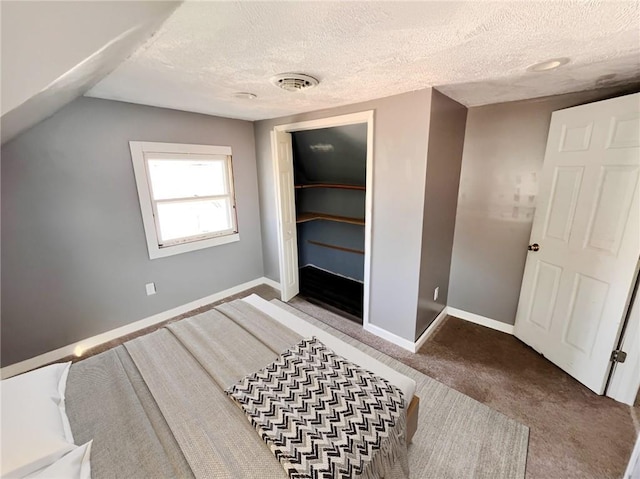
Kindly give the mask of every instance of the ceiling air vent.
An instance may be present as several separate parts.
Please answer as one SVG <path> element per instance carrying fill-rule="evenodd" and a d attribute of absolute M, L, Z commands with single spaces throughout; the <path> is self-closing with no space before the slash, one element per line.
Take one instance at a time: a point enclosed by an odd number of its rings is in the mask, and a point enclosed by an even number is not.
<path fill-rule="evenodd" d="M 312 88 L 319 84 L 318 80 L 308 75 L 296 73 L 282 73 L 284 74 L 279 74 L 271 78 L 271 82 L 276 86 L 288 91 L 296 92 Z"/>

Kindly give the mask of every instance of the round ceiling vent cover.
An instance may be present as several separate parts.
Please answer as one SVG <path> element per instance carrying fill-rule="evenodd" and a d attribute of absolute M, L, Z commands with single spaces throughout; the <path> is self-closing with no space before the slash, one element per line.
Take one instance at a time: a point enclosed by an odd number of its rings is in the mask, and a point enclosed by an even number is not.
<path fill-rule="evenodd" d="M 284 73 L 282 74 L 278 74 L 271 78 L 271 82 L 276 86 L 288 91 L 300 91 L 312 88 L 319 84 L 319 81 L 315 78 L 305 74 L 295 73 Z"/>

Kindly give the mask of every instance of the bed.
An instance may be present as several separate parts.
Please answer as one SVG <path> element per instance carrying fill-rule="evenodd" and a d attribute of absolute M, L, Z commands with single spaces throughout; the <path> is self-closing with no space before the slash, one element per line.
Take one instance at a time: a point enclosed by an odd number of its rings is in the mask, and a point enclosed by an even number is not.
<path fill-rule="evenodd" d="M 256 296 L 252 296 L 221 305 L 212 310 L 168 325 L 154 332 L 72 365 L 66 382 L 66 411 L 75 444 L 91 444 L 90 463 L 92 477 L 193 477 L 281 479 L 290 477 L 238 406 L 225 392 L 239 381 L 270 363 L 281 353 L 306 338 L 314 337 L 335 353 L 383 378 L 402 392 L 404 399 L 404 433 L 408 444 L 416 429 L 419 402 L 415 394 L 415 381 L 323 330 Z M 386 478 L 406 477 L 406 471 L 399 464 L 386 470 Z"/>

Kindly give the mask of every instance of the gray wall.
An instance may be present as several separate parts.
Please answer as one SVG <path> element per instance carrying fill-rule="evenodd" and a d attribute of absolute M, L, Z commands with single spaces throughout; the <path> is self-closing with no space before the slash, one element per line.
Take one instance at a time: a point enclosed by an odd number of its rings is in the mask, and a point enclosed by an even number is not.
<path fill-rule="evenodd" d="M 422 223 L 431 91 L 428 89 L 352 105 L 255 123 L 256 153 L 258 164 L 265 275 L 279 281 L 276 206 L 270 138 L 270 131 L 276 125 L 321 118 L 368 110 L 375 110 L 373 182 L 372 255 L 370 294 L 370 322 L 407 340 L 414 341 L 422 235 Z"/>
<path fill-rule="evenodd" d="M 263 272 L 253 125 L 247 122 L 104 100 L 80 98 L 51 117 L 2 147 L 2 366 L 7 365 L 132 322 L 261 276 Z M 208 249 L 152 260 L 148 256 L 128 144 L 129 140 L 227 145 L 232 146 L 240 241 Z M 156 282 L 158 294 L 146 297 L 144 284 Z"/>
<path fill-rule="evenodd" d="M 422 252 L 420 264 L 420 278 L 415 339 L 421 335 L 447 304 L 449 280 L 460 175 L 467 112 L 467 108 L 434 89 L 431 104 L 431 115 L 428 148 L 422 239 Z M 433 300 L 435 287 L 439 287 L 439 295 L 437 301 Z"/>
<path fill-rule="evenodd" d="M 539 174 L 542 168 L 551 115 L 553 111 L 609 97 L 615 94 L 610 90 L 562 95 L 539 99 L 469 108 L 464 146 L 449 288 L 449 306 L 514 325 L 522 278 L 537 197 Z"/>

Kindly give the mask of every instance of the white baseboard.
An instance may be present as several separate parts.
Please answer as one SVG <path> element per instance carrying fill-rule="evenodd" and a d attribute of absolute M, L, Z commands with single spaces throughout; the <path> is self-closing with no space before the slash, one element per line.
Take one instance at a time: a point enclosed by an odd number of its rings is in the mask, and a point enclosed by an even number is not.
<path fill-rule="evenodd" d="M 5 379 L 59 360 L 70 355 L 81 356 L 84 351 L 94 347 L 162 322 L 198 308 L 251 288 L 264 284 L 280 289 L 279 283 L 265 277 L 261 277 L 250 281 L 213 294 L 174 308 L 126 325 L 74 343 L 23 361 L 1 368 L 0 373 L 1 378 Z"/>
<path fill-rule="evenodd" d="M 396 335 L 384 329 L 370 323 L 362 325 L 364 329 L 379 337 L 397 345 L 411 352 L 415 352 L 415 343 L 411 341 Z"/>
<path fill-rule="evenodd" d="M 417 352 L 427 340 L 434 332 L 448 314 L 448 308 L 444 307 L 442 311 L 438 315 L 416 341 L 414 344 L 414 351 L 412 352 Z"/>
<path fill-rule="evenodd" d="M 261 277 L 263 278 L 259 278 L 262 282 L 262 283 L 272 287 L 277 290 L 280 291 L 281 287 L 280 283 L 266 277 Z"/>
<path fill-rule="evenodd" d="M 514 334 L 514 326 L 493 319 L 448 306 L 447 309 L 447 314 L 476 324 L 509 334 Z"/>
<path fill-rule="evenodd" d="M 381 328 L 370 323 L 363 325 L 364 329 L 386 340 L 414 353 L 418 351 L 422 346 L 435 331 L 445 318 L 449 315 L 477 324 L 512 335 L 514 331 L 514 326 L 469 312 L 447 306 L 443 309 L 429 326 L 415 342 L 410 341 Z"/>

